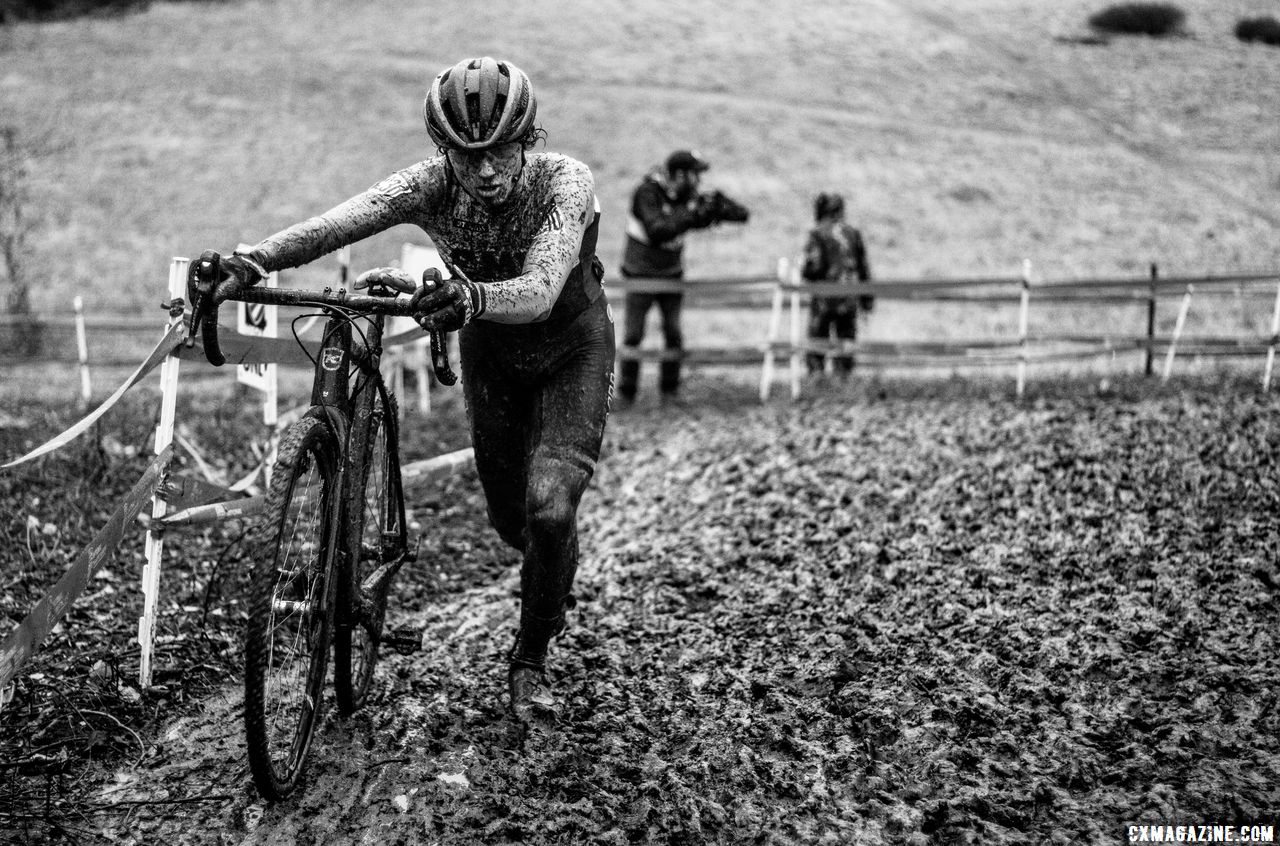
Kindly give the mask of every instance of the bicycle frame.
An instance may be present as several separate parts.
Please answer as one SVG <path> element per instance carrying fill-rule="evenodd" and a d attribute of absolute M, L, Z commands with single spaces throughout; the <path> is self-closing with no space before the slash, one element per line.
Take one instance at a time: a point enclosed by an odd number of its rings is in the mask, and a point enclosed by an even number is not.
<path fill-rule="evenodd" d="M 421 638 L 384 630 L 388 592 L 399 567 L 417 557 L 409 542 L 400 467 L 396 405 L 379 372 L 386 314 L 412 316 L 412 305 L 389 287 L 378 286 L 364 296 L 338 292 L 249 288 L 230 298 L 241 301 L 322 309 L 328 317 L 314 361 L 310 409 L 284 432 L 263 525 L 264 559 L 258 562 L 251 600 L 254 610 L 246 635 L 246 736 L 254 782 L 269 799 L 282 799 L 295 789 L 305 764 L 320 704 L 331 646 L 336 699 L 344 716 L 358 708 L 368 690 L 381 646 L 412 652 Z M 226 362 L 218 342 L 216 286 L 220 257 L 210 250 L 193 267 L 187 290 L 192 302 L 191 335 L 201 334 L 206 358 L 216 366 Z M 315 513 L 324 523 L 291 524 L 295 483 L 301 478 L 323 501 Z M 430 333 L 435 374 L 443 384 L 454 384 L 441 333 Z M 301 527 L 307 537 L 295 544 L 293 530 Z M 324 542 L 313 544 L 317 532 Z"/>

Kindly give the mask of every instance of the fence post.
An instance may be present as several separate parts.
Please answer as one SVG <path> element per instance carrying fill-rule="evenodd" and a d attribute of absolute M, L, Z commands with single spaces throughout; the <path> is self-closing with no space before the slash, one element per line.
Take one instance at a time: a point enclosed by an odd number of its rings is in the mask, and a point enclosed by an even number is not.
<path fill-rule="evenodd" d="M 88 360 L 87 337 L 83 311 L 83 301 L 81 296 L 76 295 L 73 300 L 79 365 L 81 384 L 80 398 L 82 411 L 87 409 L 90 402 L 92 393 Z"/>
<path fill-rule="evenodd" d="M 801 294 L 798 288 L 792 291 L 790 298 L 791 322 L 790 330 L 791 350 L 789 365 L 792 401 L 798 399 L 801 392 L 801 370 L 803 353 L 802 349 L 803 339 L 800 309 Z M 792 283 L 798 285 L 798 273 L 794 272 L 790 275 Z"/>
<path fill-rule="evenodd" d="M 1269 392 L 1273 375 L 1277 341 L 1280 334 L 1280 279 L 1278 279 L 1276 295 L 1270 327 L 1270 336 L 1263 379 L 1263 390 Z"/>
<path fill-rule="evenodd" d="M 1149 377 L 1153 374 L 1154 346 L 1156 323 L 1156 316 L 1157 294 L 1156 283 L 1158 279 L 1158 265 L 1153 262 L 1150 266 L 1150 280 L 1149 295 L 1147 303 L 1147 339 L 1144 374 Z"/>
<path fill-rule="evenodd" d="M 781 321 L 784 299 L 782 286 L 786 281 L 789 270 L 789 260 L 785 257 L 779 257 L 777 264 L 777 286 L 773 292 L 767 342 L 762 369 L 760 392 L 760 402 L 765 402 L 769 399 L 775 366 L 775 346 L 781 339 Z"/>
<path fill-rule="evenodd" d="M 405 398 L 405 388 L 404 371 L 407 363 L 405 347 L 401 345 L 385 350 L 383 359 L 384 371 L 389 369 L 390 375 L 387 386 L 391 393 L 398 398 Z M 397 410 L 397 419 L 403 422 L 405 411 L 404 402 L 398 402 L 396 406 Z"/>
<path fill-rule="evenodd" d="M 266 385 L 264 393 L 264 401 L 263 414 L 264 425 L 268 426 L 274 432 L 279 420 L 278 399 L 278 363 L 271 362 L 266 365 Z M 268 323 L 267 329 L 268 337 L 275 338 L 279 337 L 278 320 L 278 306 L 266 306 Z M 279 273 L 274 271 L 269 274 L 265 284 L 271 288 L 277 288 L 279 284 Z M 270 468 L 265 477 L 269 481 Z"/>
<path fill-rule="evenodd" d="M 1025 259 L 1023 265 L 1021 288 L 1019 320 L 1019 343 L 1020 347 L 1019 360 L 1017 367 L 1016 390 L 1016 395 L 1019 399 L 1024 395 L 1028 355 L 1029 302 L 1030 292 L 1031 260 Z"/>
<path fill-rule="evenodd" d="M 152 655 L 163 547 L 163 527 L 160 521 L 166 513 L 166 502 L 158 495 L 152 495 L 151 519 L 146 536 L 145 548 L 146 562 L 143 569 L 142 584 L 144 611 L 138 625 L 138 639 L 140 647 L 139 686 L 144 690 L 150 687 L 152 675 Z M 158 455 L 170 446 L 173 436 L 180 359 L 173 350 L 161 364 L 161 412 L 155 435 L 154 452 Z M 169 293 L 171 300 L 185 296 L 189 259 L 175 257 L 171 262 L 169 278 Z M 183 319 L 183 314 L 170 318 L 167 330 Z M 160 472 L 162 480 L 167 468 Z"/>
<path fill-rule="evenodd" d="M 1170 377 L 1176 352 L 1176 346 L 1182 333 L 1188 313 L 1194 288 L 1193 284 L 1188 284 L 1177 317 L 1173 334 L 1167 351 L 1162 378 L 1162 383 L 1167 383 Z"/>
<path fill-rule="evenodd" d="M 430 386 L 430 379 L 428 367 L 428 342 L 425 338 L 415 342 L 412 348 L 414 352 L 413 357 L 417 391 L 417 407 L 420 414 L 426 416 L 430 414 L 431 409 Z"/>

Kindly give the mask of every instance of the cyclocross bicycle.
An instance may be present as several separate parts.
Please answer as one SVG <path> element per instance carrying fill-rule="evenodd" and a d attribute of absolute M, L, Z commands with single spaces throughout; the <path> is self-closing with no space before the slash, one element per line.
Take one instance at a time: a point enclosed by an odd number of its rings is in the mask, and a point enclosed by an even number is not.
<path fill-rule="evenodd" d="M 395 299 L 399 290 L 377 285 L 361 296 L 344 291 L 249 288 L 229 299 L 318 310 L 328 318 L 315 360 L 311 408 L 282 434 L 265 503 L 255 534 L 255 561 L 245 645 L 245 728 L 252 779 L 263 796 L 274 801 L 288 796 L 299 785 L 312 737 L 321 717 L 330 644 L 333 648 L 335 700 L 343 717 L 359 708 L 367 694 L 381 646 L 411 652 L 419 646 L 416 633 L 384 631 L 387 596 L 398 569 L 416 556 L 408 538 L 401 477 L 396 402 L 379 373 L 385 316 L 413 316 L 409 302 Z M 192 305 L 191 338 L 200 333 L 206 358 L 217 367 L 226 362 L 218 340 L 217 307 L 211 295 L 219 275 L 219 254 L 207 250 L 194 265 L 187 292 Z M 431 350 L 437 379 L 453 385 L 442 334 L 431 333 Z"/>

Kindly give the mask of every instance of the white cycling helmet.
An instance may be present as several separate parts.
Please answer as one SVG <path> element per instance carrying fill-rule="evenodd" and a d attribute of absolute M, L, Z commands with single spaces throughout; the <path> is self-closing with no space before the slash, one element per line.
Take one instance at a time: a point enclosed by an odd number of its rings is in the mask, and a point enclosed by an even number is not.
<path fill-rule="evenodd" d="M 441 148 L 477 150 L 523 139 L 532 130 L 536 112 L 536 101 L 530 81 L 524 72 L 507 62 L 485 57 L 463 60 L 435 77 L 424 102 L 424 117 L 429 136 Z"/>

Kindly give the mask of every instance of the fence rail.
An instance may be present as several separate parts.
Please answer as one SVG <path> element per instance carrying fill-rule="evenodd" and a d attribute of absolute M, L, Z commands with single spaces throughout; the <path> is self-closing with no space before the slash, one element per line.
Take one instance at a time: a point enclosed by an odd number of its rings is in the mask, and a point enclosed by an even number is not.
<path fill-rule="evenodd" d="M 926 340 L 858 341 L 851 350 L 868 363 L 910 366 L 922 360 L 953 356 L 958 367 L 1000 363 L 1004 359 L 976 353 L 980 350 L 1022 350 L 1027 363 L 1135 351 L 1147 354 L 1146 372 L 1153 372 L 1155 355 L 1174 349 L 1187 355 L 1274 355 L 1276 332 L 1264 337 L 1162 336 L 1155 331 L 1155 302 L 1176 296 L 1235 296 L 1252 300 L 1275 296 L 1280 270 L 1161 276 L 1153 265 L 1150 275 L 1041 280 L 1025 274 L 925 279 L 887 278 L 857 285 L 855 293 L 883 300 L 961 304 L 1019 304 L 1022 310 L 1038 304 L 1113 305 L 1147 305 L 1146 333 L 1015 332 L 1003 337 L 930 341 Z M 812 297 L 850 295 L 848 285 L 802 282 L 792 265 L 782 259 L 776 275 L 714 276 L 683 280 L 612 277 L 606 287 L 616 295 L 632 292 L 684 294 L 690 307 L 771 310 L 770 336 L 749 340 L 737 346 L 691 347 L 680 351 L 619 347 L 619 360 L 656 361 L 681 360 L 689 364 L 717 366 L 764 365 L 767 378 L 777 369 L 766 362 L 786 359 L 794 369 L 806 353 L 832 353 L 803 336 L 800 308 Z M 85 337 L 125 332 L 144 338 L 154 331 L 155 321 L 134 315 L 96 313 L 73 315 L 0 315 L 0 366 L 14 366 L 33 363 L 79 364 L 87 382 L 89 367 L 131 367 L 137 360 L 117 350 L 99 353 Z M 252 338 L 225 334 L 233 348 L 229 360 L 247 364 L 271 361 L 287 367 L 310 367 L 314 349 L 301 347 L 289 338 Z M 37 358 L 26 357 L 14 348 L 20 333 L 30 333 L 48 332 Z M 1055 344 L 1095 345 L 1094 351 L 1039 350 L 1036 355 L 1031 347 Z M 178 351 L 182 358 L 199 356 L 199 345 Z M 389 347 L 412 338 L 411 332 L 387 341 Z"/>

